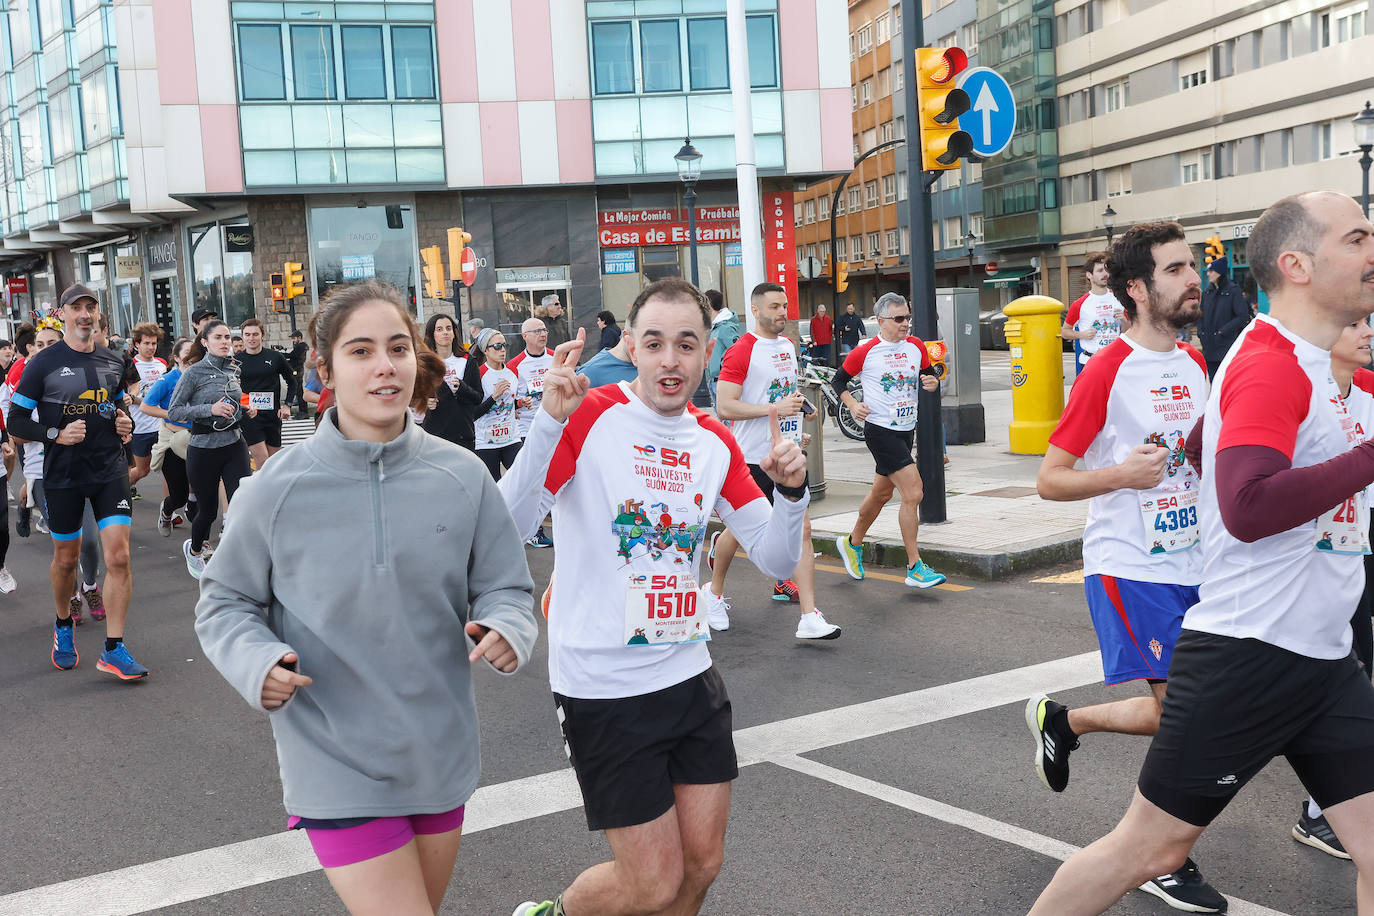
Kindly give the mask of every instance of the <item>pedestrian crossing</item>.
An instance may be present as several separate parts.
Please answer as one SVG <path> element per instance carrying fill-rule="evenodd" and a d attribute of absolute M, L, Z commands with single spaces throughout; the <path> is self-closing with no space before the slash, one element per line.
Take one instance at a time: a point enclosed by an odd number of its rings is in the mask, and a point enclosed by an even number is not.
<path fill-rule="evenodd" d="M 284 448 L 301 442 L 313 435 L 315 428 L 314 419 L 291 419 L 283 421 L 282 428 L 282 447 Z"/>

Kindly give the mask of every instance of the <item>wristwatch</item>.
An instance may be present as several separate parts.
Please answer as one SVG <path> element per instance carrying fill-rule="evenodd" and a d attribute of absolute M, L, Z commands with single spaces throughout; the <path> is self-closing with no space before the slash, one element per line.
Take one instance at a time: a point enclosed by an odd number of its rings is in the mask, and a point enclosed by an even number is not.
<path fill-rule="evenodd" d="M 45 437 L 48 441 L 55 441 L 60 434 L 60 430 L 55 427 L 46 428 Z"/>

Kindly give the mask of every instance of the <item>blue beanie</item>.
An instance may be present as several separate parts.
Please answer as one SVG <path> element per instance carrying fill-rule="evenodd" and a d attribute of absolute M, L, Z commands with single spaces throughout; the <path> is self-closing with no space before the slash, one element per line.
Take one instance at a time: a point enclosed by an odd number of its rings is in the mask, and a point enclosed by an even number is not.
<path fill-rule="evenodd" d="M 1223 257 L 1214 260 L 1205 267 L 1205 271 L 1214 271 L 1223 277 L 1229 277 L 1229 265 L 1227 257 Z"/>

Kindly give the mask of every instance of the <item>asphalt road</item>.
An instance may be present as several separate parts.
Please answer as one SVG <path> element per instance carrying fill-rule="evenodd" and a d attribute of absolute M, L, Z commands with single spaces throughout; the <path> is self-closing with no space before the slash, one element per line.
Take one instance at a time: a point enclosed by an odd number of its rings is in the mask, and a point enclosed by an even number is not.
<path fill-rule="evenodd" d="M 1011 914 L 1027 909 L 1067 850 L 1099 837 L 1123 811 L 1146 746 L 1144 739 L 1097 735 L 1083 739 L 1068 791 L 1056 797 L 1038 782 L 1022 713 L 1024 698 L 1046 685 L 1071 704 L 1135 695 L 1134 688 L 1102 688 L 1080 585 L 1017 580 L 914 593 L 884 571 L 856 584 L 832 567 L 818 573 L 820 607 L 846 630 L 837 642 L 810 643 L 794 640 L 795 615 L 769 598 L 770 583 L 743 560 L 730 573 L 734 626 L 711 646 L 732 696 L 743 772 L 736 784 L 725 866 L 703 912 L 714 914 L 828 913 Z M 169 912 L 178 914 L 335 913 L 343 911 L 298 834 L 286 835 L 273 744 L 265 717 L 251 711 L 203 659 L 191 626 L 196 589 L 179 556 L 180 540 L 157 537 L 151 499 L 137 502 L 134 535 L 135 596 L 128 643 L 152 674 L 145 682 L 123 684 L 95 670 L 101 626 L 88 621 L 76 634 L 82 664 L 65 673 L 50 664 L 51 617 L 46 585 L 47 540 L 15 540 L 9 562 L 21 589 L 0 601 L 0 786 L 8 803 L 0 814 L 0 914 Z M 605 841 L 585 828 L 553 715 L 542 639 L 530 668 L 512 679 L 477 672 L 485 770 L 444 912 L 505 915 L 520 901 L 554 896 L 581 869 L 608 856 Z M 1195 857 L 1216 887 L 1233 898 L 1232 913 L 1353 913 L 1353 867 L 1295 843 L 1288 835 L 1303 794 L 1288 765 L 1278 761 L 1261 774 L 1199 845 Z M 1111 912 L 1125 914 L 1170 913 L 1160 901 L 1135 892 Z M 537 583 L 548 578 L 554 551 L 526 551 Z"/>

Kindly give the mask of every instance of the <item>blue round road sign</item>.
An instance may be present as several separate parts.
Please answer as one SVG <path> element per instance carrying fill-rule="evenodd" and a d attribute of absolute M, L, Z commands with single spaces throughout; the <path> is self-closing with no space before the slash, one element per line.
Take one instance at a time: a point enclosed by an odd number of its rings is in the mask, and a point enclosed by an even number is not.
<path fill-rule="evenodd" d="M 980 157 L 991 157 L 1003 151 L 1009 144 L 1016 127 L 1016 104 L 1008 83 L 999 73 L 987 67 L 975 67 L 961 75 L 957 86 L 968 94 L 972 108 L 958 119 L 959 128 L 969 134 L 973 142 L 973 152 Z"/>

